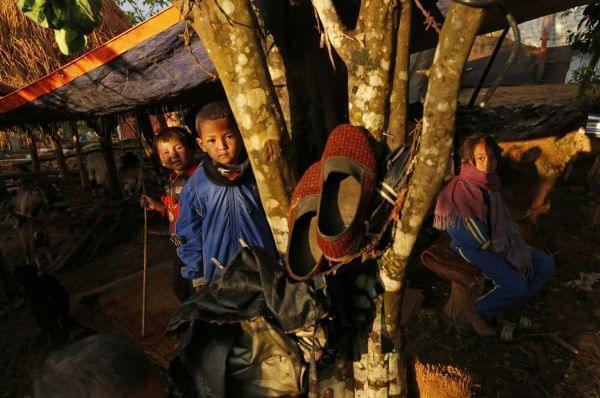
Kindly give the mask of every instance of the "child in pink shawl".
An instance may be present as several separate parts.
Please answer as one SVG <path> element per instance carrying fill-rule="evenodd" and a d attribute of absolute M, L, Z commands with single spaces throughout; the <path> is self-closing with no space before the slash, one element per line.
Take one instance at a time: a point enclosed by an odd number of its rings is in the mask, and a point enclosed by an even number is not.
<path fill-rule="evenodd" d="M 475 305 L 467 311 L 467 318 L 477 333 L 483 336 L 492 336 L 496 334 L 487 322 L 509 307 L 519 308 L 538 290 L 546 283 L 554 268 L 554 259 L 547 254 L 526 245 L 515 223 L 510 219 L 500 192 L 501 185 L 499 176 L 495 173 L 500 152 L 496 144 L 490 136 L 477 135 L 466 138 L 461 147 L 461 162 L 460 173 L 451 180 L 438 197 L 435 210 L 434 227 L 447 231 L 451 238 L 451 247 L 461 255 L 465 260 L 479 268 L 484 276 L 493 281 L 495 287 L 484 296 L 476 300 Z"/>

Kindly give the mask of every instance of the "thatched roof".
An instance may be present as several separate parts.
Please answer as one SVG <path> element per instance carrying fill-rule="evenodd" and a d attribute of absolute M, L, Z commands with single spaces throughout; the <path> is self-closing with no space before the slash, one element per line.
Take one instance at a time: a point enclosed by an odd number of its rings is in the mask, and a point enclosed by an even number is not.
<path fill-rule="evenodd" d="M 101 12 L 101 23 L 88 38 L 88 45 L 77 54 L 66 56 L 62 55 L 55 44 L 53 30 L 42 28 L 25 17 L 18 9 L 16 4 L 17 0 L 1 0 L 0 5 L 0 56 L 0 82 L 16 86 L 24 86 L 44 76 L 84 53 L 100 45 L 131 27 L 131 23 L 113 0 L 104 0 Z"/>

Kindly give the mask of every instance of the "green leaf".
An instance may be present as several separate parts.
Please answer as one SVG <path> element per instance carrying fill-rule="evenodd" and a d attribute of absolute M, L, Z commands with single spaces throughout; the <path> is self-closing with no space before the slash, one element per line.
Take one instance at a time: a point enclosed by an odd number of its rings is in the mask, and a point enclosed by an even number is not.
<path fill-rule="evenodd" d="M 87 40 L 86 36 L 76 31 L 69 29 L 54 30 L 55 35 L 55 39 L 61 52 L 66 55 L 76 52 L 85 46 Z"/>

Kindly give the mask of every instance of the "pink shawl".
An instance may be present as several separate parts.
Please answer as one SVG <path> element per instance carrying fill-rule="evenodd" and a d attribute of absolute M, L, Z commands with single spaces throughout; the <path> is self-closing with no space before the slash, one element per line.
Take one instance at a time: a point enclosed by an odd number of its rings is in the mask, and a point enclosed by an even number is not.
<path fill-rule="evenodd" d="M 531 267 L 531 253 L 524 241 L 515 223 L 510 219 L 500 192 L 501 183 L 497 173 L 486 173 L 478 170 L 473 166 L 467 163 L 463 163 L 459 174 L 452 179 L 443 190 L 438 197 L 435 209 L 434 220 L 434 228 L 443 229 L 454 226 L 459 218 L 466 219 L 470 218 L 479 220 L 487 223 L 486 216 L 486 210 L 482 190 L 486 190 L 489 194 L 490 210 L 489 230 L 491 237 L 491 247 L 494 252 L 500 255 L 520 270 Z"/>

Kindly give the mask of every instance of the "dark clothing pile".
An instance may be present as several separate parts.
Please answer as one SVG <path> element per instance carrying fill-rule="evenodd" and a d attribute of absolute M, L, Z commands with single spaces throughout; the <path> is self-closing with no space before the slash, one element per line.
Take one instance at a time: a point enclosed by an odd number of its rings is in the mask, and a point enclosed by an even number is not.
<path fill-rule="evenodd" d="M 171 364 L 171 374 L 177 387 L 193 396 L 198 393 L 204 396 L 223 396 L 227 395 L 244 396 L 292 396 L 302 393 L 301 378 L 303 371 L 302 355 L 295 340 L 289 334 L 315 325 L 327 312 L 327 302 L 322 291 L 315 288 L 313 282 L 291 282 L 287 279 L 282 266 L 269 252 L 259 247 L 246 247 L 239 252 L 221 273 L 216 274 L 213 280 L 203 288 L 199 294 L 189 299 L 173 316 L 167 329 L 168 334 L 179 337 L 182 343 L 178 352 Z"/>

